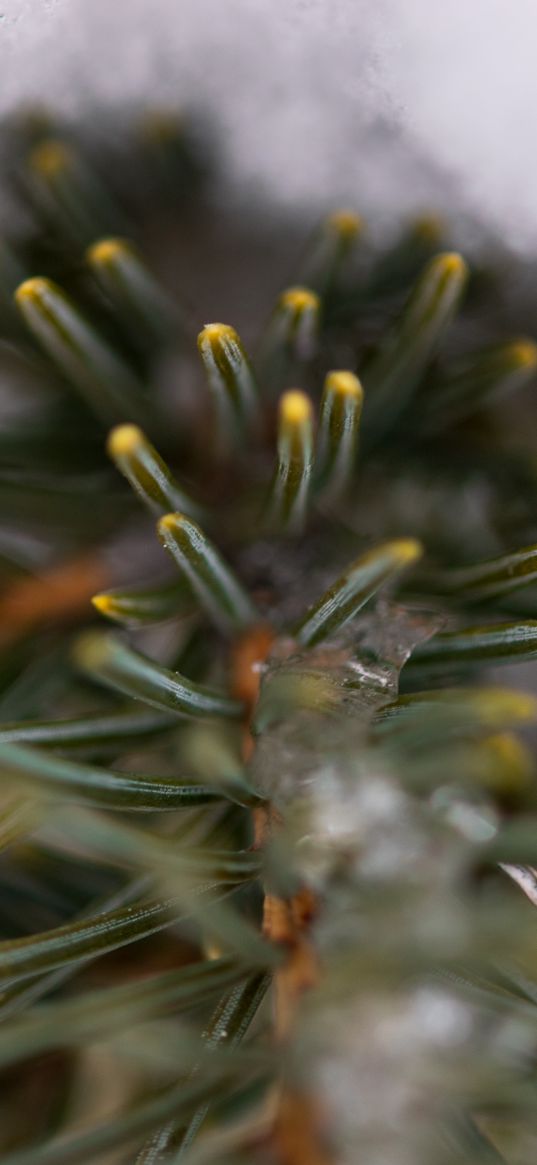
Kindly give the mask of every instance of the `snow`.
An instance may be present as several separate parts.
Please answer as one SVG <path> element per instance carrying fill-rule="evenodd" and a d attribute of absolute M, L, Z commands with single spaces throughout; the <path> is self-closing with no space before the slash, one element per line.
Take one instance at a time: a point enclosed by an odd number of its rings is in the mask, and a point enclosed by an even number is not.
<path fill-rule="evenodd" d="M 537 20 L 536 0 L 454 0 L 448 5 L 431 4 L 429 0 L 102 0 L 6 0 L 0 7 L 2 70 L 0 116 L 23 102 L 47 101 L 73 119 L 93 106 L 193 105 L 214 115 L 227 159 L 231 185 L 289 206 L 319 209 L 336 204 L 354 206 L 387 224 L 398 214 L 431 206 L 476 216 L 519 250 L 537 246 L 537 160 L 528 147 L 537 97 L 537 71 L 534 66 Z"/>

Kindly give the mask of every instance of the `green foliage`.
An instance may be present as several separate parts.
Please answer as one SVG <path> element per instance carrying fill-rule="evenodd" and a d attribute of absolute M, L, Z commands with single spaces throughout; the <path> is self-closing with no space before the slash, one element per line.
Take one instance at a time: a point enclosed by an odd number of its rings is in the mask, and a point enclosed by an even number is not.
<path fill-rule="evenodd" d="M 28 236 L 6 243 L 0 282 L 1 366 L 12 400 L 0 440 L 0 549 L 4 578 L 0 602 L 0 1067 L 5 1087 L 0 1148 L 5 1165 L 57 1165 L 81 1162 L 282 1165 L 485 1165 L 535 1162 L 537 799 L 534 756 L 518 734 L 537 720 L 537 701 L 524 690 L 496 687 L 489 668 L 535 659 L 537 638 L 536 462 L 515 402 L 536 371 L 535 344 L 512 336 L 499 286 L 491 309 L 478 271 L 444 246 L 438 222 L 424 217 L 379 257 L 372 252 L 360 217 L 338 210 L 317 227 L 296 268 L 297 283 L 265 303 L 267 324 L 245 315 L 234 325 L 204 322 L 186 269 L 194 238 L 201 270 L 214 271 L 214 196 L 206 197 L 197 150 L 173 118 L 153 119 L 142 144 L 127 140 L 121 165 L 32 122 L 18 127 L 11 150 L 28 202 Z M 241 225 L 231 221 L 239 275 L 230 270 L 229 297 L 245 271 Z M 177 302 L 169 269 L 179 270 L 189 307 Z M 250 269 L 251 286 L 265 287 L 263 262 Z M 467 286 L 465 328 L 456 321 Z"/>

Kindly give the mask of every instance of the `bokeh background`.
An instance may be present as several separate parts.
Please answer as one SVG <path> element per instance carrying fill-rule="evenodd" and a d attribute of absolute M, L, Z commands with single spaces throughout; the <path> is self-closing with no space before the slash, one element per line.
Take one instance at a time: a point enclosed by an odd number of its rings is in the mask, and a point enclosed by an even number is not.
<path fill-rule="evenodd" d="M 534 0 L 455 0 L 445 5 L 423 0 L 90 0 L 5 0 L 0 9 L 0 116 L 22 103 L 47 102 L 69 119 L 90 118 L 94 132 L 110 132 L 110 111 L 156 104 L 183 107 L 211 115 L 225 161 L 226 179 L 236 197 L 315 210 L 340 202 L 358 205 L 381 226 L 391 224 L 394 215 L 431 205 L 494 231 L 509 247 L 524 253 L 537 247 L 537 164 L 533 132 L 537 106 L 537 7 Z"/>

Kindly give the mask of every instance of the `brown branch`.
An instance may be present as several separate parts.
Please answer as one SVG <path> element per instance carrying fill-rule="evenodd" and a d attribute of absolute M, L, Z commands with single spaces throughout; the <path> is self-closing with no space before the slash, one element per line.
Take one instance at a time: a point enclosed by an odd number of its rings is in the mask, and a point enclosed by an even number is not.
<path fill-rule="evenodd" d="M 0 647 L 6 647 L 40 627 L 50 622 L 69 622 L 89 610 L 90 599 L 94 593 L 106 586 L 108 581 L 103 563 L 98 557 L 87 554 L 57 565 L 41 575 L 21 578 L 12 583 L 0 597 Z"/>
<path fill-rule="evenodd" d="M 275 1033 L 279 1042 L 284 1042 L 291 1034 L 300 997 L 317 984 L 319 976 L 317 955 L 310 934 L 310 929 L 318 908 L 316 897 L 308 887 L 302 887 L 289 901 L 267 892 L 264 899 L 263 934 L 272 942 L 287 948 L 288 956 L 275 974 Z M 278 1099 L 272 1138 L 280 1165 L 332 1165 L 322 1143 L 318 1103 L 292 1088 L 284 1086 Z M 250 731 L 251 716 L 259 693 L 261 670 L 274 641 L 274 633 L 265 626 L 258 626 L 249 631 L 237 641 L 234 647 L 232 662 L 232 692 L 245 703 L 247 710 L 244 727 L 243 754 L 245 761 L 251 757 L 255 743 Z M 254 848 L 261 848 L 268 843 L 273 832 L 281 822 L 280 815 L 272 808 L 254 810 Z"/>

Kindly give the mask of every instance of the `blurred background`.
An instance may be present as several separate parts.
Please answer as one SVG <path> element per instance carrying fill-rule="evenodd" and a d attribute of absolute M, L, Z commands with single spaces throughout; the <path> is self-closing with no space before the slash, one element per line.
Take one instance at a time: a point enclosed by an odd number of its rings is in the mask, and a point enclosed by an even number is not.
<path fill-rule="evenodd" d="M 417 0 L 150 0 L 4 0 L 0 12 L 1 89 L 0 116 L 23 104 L 47 103 L 68 119 L 88 118 L 95 133 L 110 133 L 110 110 L 145 108 L 150 103 L 209 115 L 221 148 L 226 184 L 244 200 L 265 199 L 268 204 L 317 211 L 340 201 L 373 213 L 380 230 L 395 216 L 430 206 L 492 229 L 511 247 L 522 252 L 537 245 L 537 165 L 532 147 L 537 91 L 535 59 L 537 9 L 533 0 L 456 0 L 444 6 Z"/>

